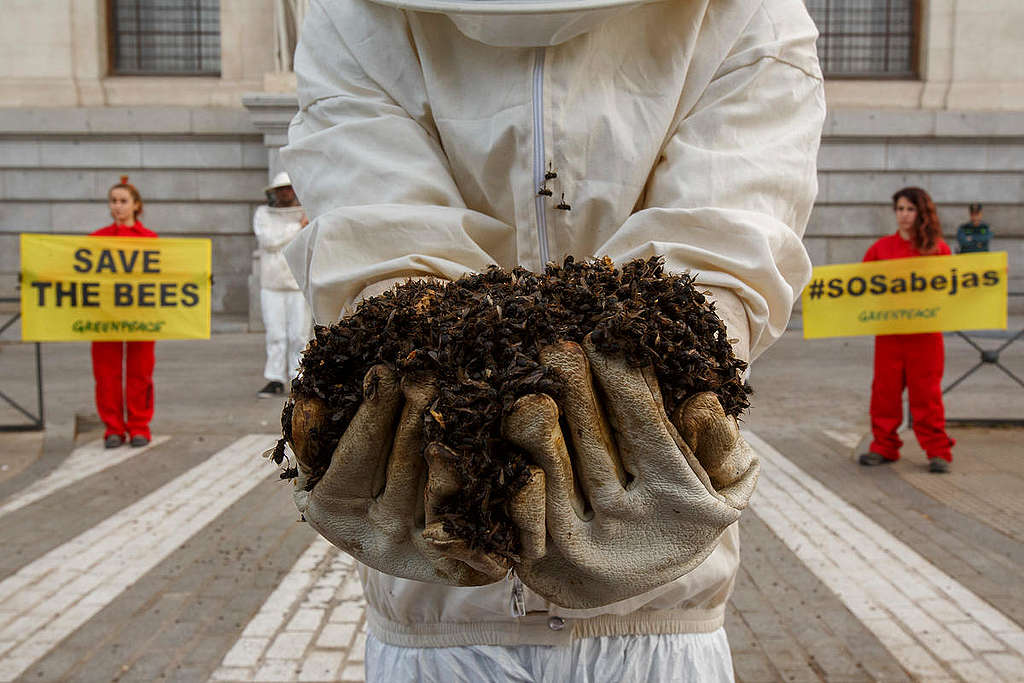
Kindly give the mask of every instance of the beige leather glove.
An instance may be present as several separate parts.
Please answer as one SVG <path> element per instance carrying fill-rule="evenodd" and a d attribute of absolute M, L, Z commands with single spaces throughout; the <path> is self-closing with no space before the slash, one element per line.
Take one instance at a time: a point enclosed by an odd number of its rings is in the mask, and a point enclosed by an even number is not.
<path fill-rule="evenodd" d="M 558 370 L 569 386 L 561 405 L 574 451 L 571 457 L 559 421 L 559 406 L 546 394 L 520 397 L 503 423 L 505 436 L 531 454 L 546 476 L 546 546 L 540 559 L 525 559 L 515 568 L 526 585 L 555 604 L 569 608 L 592 608 L 629 598 L 672 581 L 696 567 L 710 554 L 723 530 L 737 519 L 755 485 L 759 467 L 756 455 L 739 436 L 734 419 L 726 417 L 714 395 L 700 393 L 677 410 L 678 431 L 666 415 L 652 368 L 630 368 L 622 358 L 600 354 L 587 338 L 582 347 L 570 341 L 549 347 L 541 352 L 542 362 Z"/>
<path fill-rule="evenodd" d="M 384 366 L 376 366 L 368 372 L 364 381 L 364 399 L 334 451 L 328 470 L 310 492 L 305 490 L 310 473 L 309 443 L 328 417 L 326 406 L 317 399 L 297 399 L 292 413 L 292 447 L 299 465 L 294 496 L 295 504 L 311 526 L 332 543 L 370 567 L 403 578 L 456 585 L 483 585 L 506 577 L 509 566 L 508 560 L 468 548 L 463 541 L 448 537 L 436 522 L 429 540 L 423 536 L 424 529 L 442 495 L 448 494 L 450 473 L 436 447 L 427 450 L 432 462 L 429 477 L 423 455 L 423 415 L 437 392 L 431 381 L 399 384 L 395 374 Z"/>
<path fill-rule="evenodd" d="M 728 336 L 732 344 L 733 355 L 746 362 L 750 363 L 750 336 L 748 319 L 746 309 L 742 301 L 733 290 L 714 286 L 697 285 L 699 289 L 710 295 L 715 304 L 715 311 L 726 326 Z"/>

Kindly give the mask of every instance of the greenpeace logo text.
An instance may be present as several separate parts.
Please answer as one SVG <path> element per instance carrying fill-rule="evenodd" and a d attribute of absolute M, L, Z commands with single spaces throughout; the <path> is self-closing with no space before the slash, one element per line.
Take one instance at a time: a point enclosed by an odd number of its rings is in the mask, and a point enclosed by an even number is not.
<path fill-rule="evenodd" d="M 95 332 L 100 333 L 115 332 L 129 332 L 160 333 L 166 321 L 128 321 L 122 320 L 118 321 L 94 320 L 77 320 L 71 325 L 74 333 L 84 333 Z"/>
<path fill-rule="evenodd" d="M 981 273 L 973 272 L 960 273 L 957 268 L 952 268 L 948 275 L 939 274 L 926 277 L 912 271 L 908 277 L 889 277 L 883 274 L 878 274 L 868 277 L 855 276 L 848 278 L 832 278 L 827 281 L 821 278 L 812 281 L 808 287 L 808 294 L 811 299 L 818 299 L 824 297 L 834 299 L 846 296 L 857 297 L 867 294 L 874 295 L 881 295 L 931 291 L 942 292 L 952 296 L 963 290 L 981 287 L 991 287 L 1000 284 L 1000 272 L 993 270 L 987 270 Z"/>
<path fill-rule="evenodd" d="M 928 308 L 896 309 L 886 310 L 863 310 L 857 315 L 858 322 L 890 321 L 920 319 L 934 319 L 942 307 L 930 307 Z"/>

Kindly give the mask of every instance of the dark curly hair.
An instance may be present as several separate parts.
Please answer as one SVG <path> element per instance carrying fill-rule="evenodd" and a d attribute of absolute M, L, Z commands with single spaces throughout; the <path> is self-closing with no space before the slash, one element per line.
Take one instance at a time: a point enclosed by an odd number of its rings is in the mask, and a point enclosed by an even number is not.
<path fill-rule="evenodd" d="M 917 217 L 913 226 L 911 240 L 915 248 L 923 255 L 934 253 L 942 234 L 942 229 L 933 200 L 926 191 L 918 187 L 906 187 L 896 192 L 892 198 L 894 211 L 898 200 L 901 196 L 914 205 L 917 211 Z"/>

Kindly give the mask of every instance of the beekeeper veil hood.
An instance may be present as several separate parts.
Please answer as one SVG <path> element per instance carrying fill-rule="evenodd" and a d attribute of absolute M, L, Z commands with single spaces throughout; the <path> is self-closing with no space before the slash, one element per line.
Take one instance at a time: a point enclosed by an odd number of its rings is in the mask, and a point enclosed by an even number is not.
<path fill-rule="evenodd" d="M 614 16 L 636 6 L 659 0 L 371 0 L 376 3 L 406 10 L 446 14 L 463 34 L 484 44 L 502 47 L 535 47 L 556 45 L 588 32 Z"/>

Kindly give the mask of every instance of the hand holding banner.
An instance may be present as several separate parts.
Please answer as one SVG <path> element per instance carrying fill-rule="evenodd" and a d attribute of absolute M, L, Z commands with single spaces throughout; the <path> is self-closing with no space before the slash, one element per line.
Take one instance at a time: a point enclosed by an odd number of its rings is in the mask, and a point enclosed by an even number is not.
<path fill-rule="evenodd" d="M 208 338 L 210 333 L 210 297 L 211 243 L 210 239 L 65 236 L 21 234 L 22 284 L 21 289 L 22 339 L 26 341 L 139 340 Z"/>
<path fill-rule="evenodd" d="M 1005 329 L 1007 322 L 1007 255 L 1004 251 L 953 256 L 931 256 L 814 267 L 810 284 L 804 290 L 802 299 L 804 338 L 868 335 L 900 334 L 977 329 Z"/>

